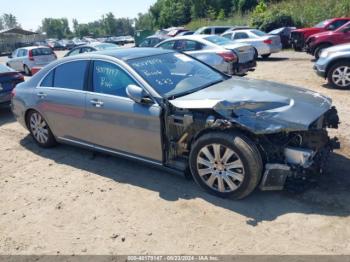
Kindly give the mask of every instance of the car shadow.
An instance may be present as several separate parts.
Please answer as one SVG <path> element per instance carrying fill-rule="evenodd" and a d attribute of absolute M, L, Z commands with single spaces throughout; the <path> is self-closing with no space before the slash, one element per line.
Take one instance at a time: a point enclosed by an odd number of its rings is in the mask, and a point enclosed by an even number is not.
<path fill-rule="evenodd" d="M 336 88 L 331 86 L 330 84 L 326 83 L 321 85 L 323 86 L 322 87 L 333 90 L 340 91 L 349 92 L 350 90 L 349 88 Z"/>
<path fill-rule="evenodd" d="M 290 59 L 287 57 L 276 57 L 262 58 L 260 57 L 256 59 L 258 60 L 256 61 L 261 62 L 272 62 L 285 61 Z"/>
<path fill-rule="evenodd" d="M 10 106 L 0 106 L 0 127 L 5 124 L 11 123 L 16 121 L 11 111 Z"/>
<path fill-rule="evenodd" d="M 350 213 L 350 159 L 342 155 L 336 153 L 332 154 L 330 161 L 330 169 L 326 171 L 327 175 L 321 178 L 317 186 L 302 193 L 297 194 L 284 191 L 264 192 L 257 190 L 248 197 L 243 200 L 236 201 L 231 199 L 222 199 L 208 194 L 200 189 L 192 180 L 190 181 L 181 176 L 174 175 L 167 172 L 145 164 L 121 158 L 98 153 L 96 155 L 91 151 L 67 145 L 59 145 L 58 147 L 50 149 L 43 149 L 38 147 L 29 135 L 22 139 L 20 143 L 23 147 L 44 158 L 50 159 L 54 161 L 58 164 L 63 164 L 101 176 L 111 179 L 119 183 L 123 183 L 147 189 L 158 193 L 161 198 L 168 201 L 176 201 L 182 199 L 188 200 L 199 198 L 204 200 L 211 204 L 231 211 L 242 215 L 246 217 L 246 223 L 251 226 L 257 226 L 260 222 L 267 221 L 272 221 L 283 215 L 292 213 L 313 214 L 328 216 L 348 217 Z"/>

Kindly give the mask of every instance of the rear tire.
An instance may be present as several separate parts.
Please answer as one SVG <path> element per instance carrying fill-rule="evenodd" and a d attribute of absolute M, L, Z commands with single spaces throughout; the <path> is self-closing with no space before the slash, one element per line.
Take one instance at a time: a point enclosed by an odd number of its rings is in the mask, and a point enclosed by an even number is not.
<path fill-rule="evenodd" d="M 194 142 L 190 155 L 189 163 L 192 175 L 197 184 L 209 193 L 224 198 L 228 198 L 241 199 L 249 195 L 257 186 L 261 179 L 262 171 L 262 161 L 258 150 L 254 144 L 247 138 L 235 132 L 228 133 L 224 132 L 212 132 L 202 136 Z"/>
<path fill-rule="evenodd" d="M 41 147 L 45 148 L 49 148 L 53 147 L 58 144 L 57 143 L 53 134 L 47 123 L 43 117 L 42 118 L 41 114 L 34 110 L 33 110 L 28 113 L 26 121 L 27 122 L 27 126 L 35 142 Z"/>
<path fill-rule="evenodd" d="M 30 76 L 32 75 L 32 73 L 28 66 L 26 65 L 24 65 L 24 71 L 25 75 Z"/>
<path fill-rule="evenodd" d="M 271 55 L 272 54 L 264 54 L 266 55 L 262 55 L 260 56 L 264 59 L 268 59 Z"/>
<path fill-rule="evenodd" d="M 327 76 L 328 82 L 333 88 L 344 89 L 350 89 L 350 63 L 348 62 L 343 61 L 335 64 L 329 69 Z"/>

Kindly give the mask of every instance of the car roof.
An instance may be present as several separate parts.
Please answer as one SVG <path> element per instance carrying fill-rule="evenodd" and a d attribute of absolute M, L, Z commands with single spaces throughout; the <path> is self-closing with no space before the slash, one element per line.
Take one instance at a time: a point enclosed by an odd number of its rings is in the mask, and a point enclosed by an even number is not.
<path fill-rule="evenodd" d="M 22 49 L 31 50 L 41 48 L 50 48 L 47 46 L 30 46 L 26 47 L 22 47 L 17 49 Z"/>
<path fill-rule="evenodd" d="M 113 57 L 124 61 L 150 56 L 157 55 L 165 54 L 169 53 L 173 53 L 175 51 L 156 48 L 121 48 L 119 49 L 114 49 L 99 51 L 91 53 L 86 53 L 82 55 L 87 56 L 91 56 L 92 59 L 95 55 L 101 55 Z M 74 57 L 81 57 L 81 55 L 76 55 L 78 56 L 71 56 Z"/>

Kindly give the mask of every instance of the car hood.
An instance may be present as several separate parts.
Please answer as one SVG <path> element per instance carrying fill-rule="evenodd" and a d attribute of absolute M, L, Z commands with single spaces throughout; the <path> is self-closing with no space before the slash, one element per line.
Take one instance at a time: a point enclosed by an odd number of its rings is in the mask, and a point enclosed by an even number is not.
<path fill-rule="evenodd" d="M 341 44 L 343 45 L 338 45 L 327 48 L 327 51 L 334 52 L 350 52 L 350 44 Z"/>
<path fill-rule="evenodd" d="M 331 99 L 320 94 L 304 89 L 268 81 L 248 79 L 244 79 L 236 77 L 232 77 L 231 79 L 182 97 L 168 101 L 174 106 L 178 108 L 189 109 L 211 109 L 227 120 L 236 123 L 245 128 L 257 134 L 262 134 L 275 133 L 283 131 L 299 131 L 308 130 L 310 126 L 314 122 L 331 108 Z"/>

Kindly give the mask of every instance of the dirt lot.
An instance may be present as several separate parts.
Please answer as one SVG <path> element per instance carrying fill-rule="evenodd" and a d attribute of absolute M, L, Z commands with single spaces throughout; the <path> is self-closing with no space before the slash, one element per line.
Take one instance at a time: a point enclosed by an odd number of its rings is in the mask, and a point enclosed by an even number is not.
<path fill-rule="evenodd" d="M 93 157 L 91 152 L 64 145 L 48 150 L 38 148 L 25 130 L 15 122 L 9 110 L 1 109 L 0 115 L 0 254 L 199 254 L 350 254 L 350 154 L 348 137 L 350 133 L 350 92 L 330 89 L 324 86 L 325 82 L 314 74 L 309 56 L 301 53 L 284 52 L 266 61 L 259 61 L 257 70 L 248 77 L 266 79 L 310 88 L 332 97 L 339 111 L 342 122 L 340 130 L 331 133 L 341 138 L 344 148 L 332 155 L 327 172 L 317 187 L 300 194 L 284 192 L 256 192 L 244 201 L 223 200 L 203 193 L 193 182 L 138 163 L 104 155 Z"/>

